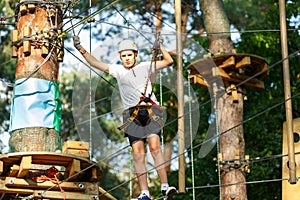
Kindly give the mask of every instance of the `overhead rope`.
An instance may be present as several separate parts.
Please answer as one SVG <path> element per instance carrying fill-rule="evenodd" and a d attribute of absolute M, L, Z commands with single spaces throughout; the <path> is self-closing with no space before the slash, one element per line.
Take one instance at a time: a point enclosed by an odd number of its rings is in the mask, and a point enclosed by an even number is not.
<path fill-rule="evenodd" d="M 280 32 L 280 30 L 278 29 L 268 29 L 262 30 L 264 29 L 260 29 L 256 30 L 246 30 L 236 31 L 218 32 L 206 32 L 200 33 L 204 35 L 214 34 L 222 34 L 243 33 L 255 33 L 272 32 Z M 99 23 L 104 23 L 108 25 L 114 26 L 122 28 L 124 28 L 129 29 L 127 28 L 129 27 L 118 24 L 108 22 L 104 21 L 105 18 L 101 20 L 95 20 Z M 198 33 L 193 33 L 195 34 L 189 33 L 187 33 L 183 35 L 190 36 L 196 36 L 200 34 Z M 151 34 L 155 34 L 155 33 L 143 30 L 142 31 L 140 30 L 141 33 L 146 34 L 144 33 Z M 287 31 L 299 31 L 300 29 L 300 28 L 296 28 L 292 29 L 287 29 Z M 164 35 L 175 35 L 172 33 L 164 33 Z M 167 26 L 170 26 L 173 30 L 174 28 L 167 24 Z M 133 28 L 131 28 L 131 30 L 136 30 Z M 166 24 L 165 21 L 164 24 Z M 206 36 L 202 36 L 204 37 Z"/>
<path fill-rule="evenodd" d="M 112 6 L 116 3 L 120 1 L 121 0 L 116 0 L 104 6 L 103 8 L 99 9 L 91 14 L 90 14 L 86 17 L 85 17 L 81 20 L 71 27 L 65 30 L 65 32 L 67 32 L 71 31 L 71 30 L 76 28 L 82 24 L 86 22 L 87 22 L 100 13 L 104 10 Z"/>
<path fill-rule="evenodd" d="M 83 64 L 90 69 L 98 76 L 111 86 L 111 87 L 115 88 L 115 85 L 113 84 L 100 74 L 94 69 L 89 65 L 86 63 L 81 60 L 83 59 L 78 58 L 72 51 L 65 47 L 63 48 L 66 50 L 73 56 Z"/>
<path fill-rule="evenodd" d="M 142 36 L 148 41 L 152 44 L 152 43 L 143 33 L 130 23 L 130 27 L 131 25 L 136 32 L 137 32 Z M 113 9 L 115 9 L 120 16 L 125 20 L 125 23 L 128 23 L 129 22 L 119 10 L 113 5 L 112 4 Z M 108 0 L 106 1 L 109 2 Z"/>

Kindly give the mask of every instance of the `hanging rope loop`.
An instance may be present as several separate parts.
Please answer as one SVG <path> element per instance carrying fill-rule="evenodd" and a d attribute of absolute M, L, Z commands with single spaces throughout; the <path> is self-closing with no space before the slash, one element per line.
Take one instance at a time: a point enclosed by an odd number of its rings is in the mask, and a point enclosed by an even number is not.
<path fill-rule="evenodd" d="M 155 41 L 152 48 L 152 59 L 153 61 L 157 61 L 158 59 L 158 54 L 160 50 L 160 47 L 163 42 L 163 40 L 161 36 L 160 32 L 157 32 L 155 36 Z"/>

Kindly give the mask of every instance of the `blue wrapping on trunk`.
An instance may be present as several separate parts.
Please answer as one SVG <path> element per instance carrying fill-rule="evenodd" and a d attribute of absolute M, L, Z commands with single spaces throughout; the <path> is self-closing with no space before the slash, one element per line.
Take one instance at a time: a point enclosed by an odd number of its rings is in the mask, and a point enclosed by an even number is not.
<path fill-rule="evenodd" d="M 53 128 L 59 132 L 60 132 L 61 109 L 61 105 L 58 88 L 58 84 L 55 82 L 45 80 L 36 78 L 30 78 L 19 85 L 16 85 L 25 79 L 18 79 L 14 88 L 14 92 L 13 97 L 11 110 L 10 125 L 10 132 L 18 129 L 32 127 L 42 127 Z"/>

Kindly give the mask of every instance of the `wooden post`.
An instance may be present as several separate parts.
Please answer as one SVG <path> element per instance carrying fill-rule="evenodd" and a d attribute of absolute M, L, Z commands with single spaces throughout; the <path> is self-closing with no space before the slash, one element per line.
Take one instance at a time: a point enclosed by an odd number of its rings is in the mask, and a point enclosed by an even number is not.
<path fill-rule="evenodd" d="M 280 18 L 280 22 L 281 44 L 282 51 L 283 67 L 284 89 L 285 97 L 285 101 L 287 132 L 288 151 L 289 165 L 289 170 L 290 178 L 289 182 L 294 185 L 297 181 L 295 167 L 296 169 L 295 156 L 294 145 L 293 126 L 292 119 L 293 121 L 292 110 L 291 90 L 290 87 L 290 73 L 289 68 L 288 51 L 287 34 L 286 19 L 285 0 L 279 0 Z"/>
<path fill-rule="evenodd" d="M 289 179 L 289 170 L 290 172 L 289 164 L 289 160 L 288 156 L 286 156 L 288 153 L 288 144 L 287 140 L 288 140 L 287 128 L 287 124 L 288 123 L 284 122 L 283 126 L 283 130 L 282 151 L 282 156 L 283 154 L 282 161 L 282 180 L 283 178 L 282 185 L 282 200 L 298 200 L 300 195 L 300 183 L 298 182 L 295 184 L 291 184 L 285 179 Z M 293 120 L 293 133 L 295 137 L 294 145 L 295 149 L 296 152 L 300 152 L 300 118 L 297 118 Z M 300 163 L 300 154 L 296 154 L 298 155 L 295 155 L 295 159 L 296 163 Z M 296 165 L 296 174 L 300 173 L 300 164 Z"/>
<path fill-rule="evenodd" d="M 175 0 L 176 20 L 176 38 L 177 60 L 177 86 L 178 108 L 178 147 L 179 161 L 178 182 L 178 189 L 179 193 L 185 193 L 185 166 L 184 145 L 185 141 L 184 140 L 184 100 L 183 96 L 184 90 L 183 86 L 182 63 L 182 45 L 181 24 L 181 0 Z"/>

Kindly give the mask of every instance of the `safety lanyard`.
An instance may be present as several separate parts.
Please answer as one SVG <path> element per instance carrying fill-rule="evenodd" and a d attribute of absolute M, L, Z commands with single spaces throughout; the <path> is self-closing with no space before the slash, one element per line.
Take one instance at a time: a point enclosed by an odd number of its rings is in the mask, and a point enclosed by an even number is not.
<path fill-rule="evenodd" d="M 152 58 L 151 60 L 147 78 L 144 90 L 144 93 L 142 93 L 142 98 L 141 96 L 139 104 L 140 103 L 143 101 L 146 103 L 150 102 L 153 105 L 154 102 L 150 99 L 153 93 L 153 88 L 152 86 L 151 91 L 148 97 L 146 97 L 146 94 L 148 86 L 149 81 L 150 81 L 152 85 L 152 81 L 151 78 L 153 75 L 153 70 L 155 75 L 156 71 L 156 64 L 158 53 L 160 42 L 159 44 L 160 32 L 159 32 L 157 33 L 156 34 L 156 39 L 153 45 L 152 50 Z M 154 66 L 152 66 L 153 64 L 154 61 Z M 154 67 L 154 71 L 153 69 Z"/>

